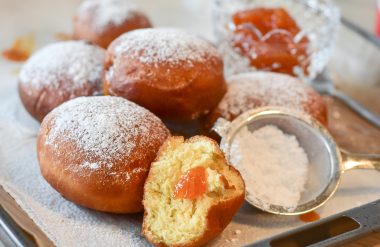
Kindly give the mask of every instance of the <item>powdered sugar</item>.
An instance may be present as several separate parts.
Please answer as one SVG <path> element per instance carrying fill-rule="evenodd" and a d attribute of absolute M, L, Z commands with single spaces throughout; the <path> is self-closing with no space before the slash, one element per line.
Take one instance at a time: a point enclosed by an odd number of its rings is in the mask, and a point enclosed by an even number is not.
<path fill-rule="evenodd" d="M 82 97 L 66 102 L 54 110 L 48 116 L 42 125 L 51 124 L 50 131 L 45 140 L 45 145 L 52 145 L 58 155 L 68 155 L 61 150 L 62 143 L 69 141 L 77 145 L 79 150 L 77 154 L 68 154 L 75 157 L 77 155 L 84 158 L 85 162 L 78 165 L 74 163 L 71 167 L 76 170 L 79 169 L 87 169 L 95 170 L 100 168 L 105 169 L 111 169 L 113 162 L 131 156 L 138 160 L 143 158 L 141 153 L 135 150 L 143 148 L 149 150 L 153 144 L 157 139 L 163 141 L 166 137 L 164 127 L 160 120 L 147 110 L 129 101 L 118 97 L 104 96 L 96 97 Z M 96 159 L 96 163 L 91 162 Z"/>
<path fill-rule="evenodd" d="M 78 11 L 78 17 L 83 17 L 92 10 L 95 18 L 92 19 L 93 28 L 96 30 L 101 31 L 110 24 L 117 26 L 121 24 L 128 19 L 133 17 L 138 11 L 135 5 L 127 0 L 85 0 L 81 5 Z"/>
<path fill-rule="evenodd" d="M 295 136 L 290 135 L 283 133 L 280 129 L 273 125 L 267 125 L 252 132 L 245 126 L 238 132 L 231 146 L 231 162 L 241 173 L 246 183 L 247 195 L 248 199 L 268 209 L 270 205 L 275 205 L 284 207 L 290 212 L 296 208 L 299 202 L 307 180 L 309 163 L 308 158 L 304 150 L 299 144 Z"/>
<path fill-rule="evenodd" d="M 84 163 L 80 165 L 81 168 L 85 168 L 93 170 L 96 170 L 100 168 L 100 165 L 97 163 L 92 163 L 85 161 Z"/>
<path fill-rule="evenodd" d="M 290 76 L 280 74 L 265 72 L 254 72 L 250 73 L 240 74 L 228 78 L 228 91 L 220 103 L 219 108 L 223 117 L 230 118 L 237 116 L 246 111 L 261 106 L 276 106 L 287 107 L 293 109 L 304 110 L 304 106 L 308 100 L 308 94 L 311 90 L 311 88 L 297 79 Z"/>
<path fill-rule="evenodd" d="M 181 62 L 186 62 L 184 65 L 191 66 L 193 62 L 201 62 L 210 57 L 220 57 L 218 51 L 208 42 L 198 37 L 181 30 L 172 28 L 152 28 L 148 29 L 141 29 L 129 32 L 119 37 L 118 42 L 115 48 L 115 54 L 120 54 L 127 53 L 132 54 L 133 57 L 138 59 L 142 63 L 156 64 L 159 63 L 166 63 L 177 64 Z"/>
<path fill-rule="evenodd" d="M 63 80 L 65 84 L 62 88 L 65 90 L 71 91 L 82 88 L 88 83 L 98 84 L 101 85 L 101 81 L 103 68 L 103 64 L 105 57 L 105 51 L 101 48 L 91 45 L 81 41 L 67 41 L 49 45 L 36 52 L 26 63 L 23 67 L 20 73 L 20 82 L 22 83 L 31 85 L 34 89 L 40 89 L 43 87 L 58 88 L 60 84 Z"/>
<path fill-rule="evenodd" d="M 145 173 L 149 170 L 148 169 L 140 167 L 136 168 L 134 168 L 131 172 L 127 173 L 124 174 L 126 182 L 127 181 L 128 181 L 133 178 L 134 175 L 135 177 L 135 174 L 144 173 Z"/>

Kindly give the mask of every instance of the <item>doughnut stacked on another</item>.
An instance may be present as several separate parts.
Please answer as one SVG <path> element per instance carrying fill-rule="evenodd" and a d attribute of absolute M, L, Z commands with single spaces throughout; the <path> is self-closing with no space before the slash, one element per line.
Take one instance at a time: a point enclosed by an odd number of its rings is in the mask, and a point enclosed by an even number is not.
<path fill-rule="evenodd" d="M 126 98 L 148 109 L 163 119 L 178 120 L 191 120 L 207 113 L 216 106 L 226 91 L 226 86 L 223 73 L 223 61 L 217 50 L 208 42 L 198 37 L 177 29 L 159 28 L 155 29 L 141 29 L 129 32 L 119 37 L 108 47 L 106 60 L 105 93 Z"/>
<path fill-rule="evenodd" d="M 151 27 L 151 24 L 147 16 L 139 10 L 131 3 L 127 0 L 85 0 L 80 6 L 74 19 L 74 38 L 85 40 L 105 48 L 107 48 L 110 43 L 119 36 L 124 33 L 135 29 Z"/>
<path fill-rule="evenodd" d="M 116 213 L 132 213 L 142 211 L 143 186 L 151 165 L 154 160 L 159 149 L 169 135 L 168 131 L 161 120 L 147 110 L 129 101 L 119 97 L 103 96 L 95 97 L 80 97 L 67 102 L 58 107 L 46 116 L 41 125 L 40 133 L 37 138 L 37 149 L 41 172 L 48 183 L 66 198 L 77 204 L 100 211 Z"/>
<path fill-rule="evenodd" d="M 81 41 L 67 41 L 49 45 L 36 52 L 26 63 L 22 68 L 19 77 L 19 82 L 18 87 L 21 100 L 28 112 L 35 118 L 40 121 L 53 109 L 64 102 L 70 99 L 81 96 L 89 96 L 103 94 L 103 81 L 105 50 L 99 47 L 91 45 Z"/>
<path fill-rule="evenodd" d="M 206 128 L 210 129 L 219 117 L 232 121 L 241 114 L 249 110 L 260 107 L 269 106 L 277 106 L 286 107 L 306 112 L 324 125 L 327 126 L 327 106 L 322 96 L 309 86 L 298 79 L 284 74 L 269 72 L 252 72 L 232 76 L 227 79 L 228 85 L 228 91 L 215 109 L 211 112 L 206 121 Z"/>

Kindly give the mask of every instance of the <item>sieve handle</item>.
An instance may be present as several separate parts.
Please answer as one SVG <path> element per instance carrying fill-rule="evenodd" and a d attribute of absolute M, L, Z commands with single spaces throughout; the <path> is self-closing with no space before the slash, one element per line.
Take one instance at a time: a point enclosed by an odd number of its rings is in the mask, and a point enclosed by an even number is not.
<path fill-rule="evenodd" d="M 346 151 L 342 151 L 342 155 L 344 167 L 344 171 L 346 171 L 354 169 L 369 169 L 376 170 L 380 171 L 380 154 L 358 154 L 350 153 Z"/>

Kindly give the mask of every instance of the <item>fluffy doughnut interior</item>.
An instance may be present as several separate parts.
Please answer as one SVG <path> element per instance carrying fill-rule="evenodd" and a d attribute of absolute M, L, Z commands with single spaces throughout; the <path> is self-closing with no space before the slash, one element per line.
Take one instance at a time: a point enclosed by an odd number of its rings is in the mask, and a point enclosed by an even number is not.
<path fill-rule="evenodd" d="M 148 180 L 145 185 L 144 200 L 144 205 L 146 212 L 144 223 L 145 235 L 154 242 L 169 245 L 179 245 L 188 243 L 200 237 L 204 233 L 207 228 L 207 217 L 209 210 L 212 206 L 229 199 L 244 191 L 244 185 L 238 173 L 231 171 L 217 145 L 207 138 L 193 138 L 185 142 L 183 138 L 179 137 L 172 137 L 166 143 L 162 149 L 160 154 L 156 161 L 152 164 Z M 182 176 L 192 169 L 198 167 L 204 167 L 206 175 L 206 191 L 196 199 L 183 199 L 174 197 L 177 188 Z"/>

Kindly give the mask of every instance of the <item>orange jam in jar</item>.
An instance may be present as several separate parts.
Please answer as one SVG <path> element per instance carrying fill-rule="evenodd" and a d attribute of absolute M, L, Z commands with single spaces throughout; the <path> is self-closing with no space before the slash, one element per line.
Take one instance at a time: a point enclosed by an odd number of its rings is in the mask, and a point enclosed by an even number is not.
<path fill-rule="evenodd" d="M 293 18 L 289 15 L 287 11 L 282 8 L 254 8 L 237 12 L 231 17 L 235 28 L 232 39 L 232 44 L 241 54 L 249 59 L 251 65 L 260 70 L 265 70 L 293 75 L 296 75 L 294 68 L 297 67 L 305 74 L 307 74 L 307 68 L 309 64 L 308 57 L 308 46 L 309 42 L 308 38 L 300 34 L 301 30 Z"/>

